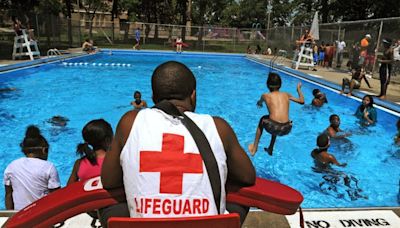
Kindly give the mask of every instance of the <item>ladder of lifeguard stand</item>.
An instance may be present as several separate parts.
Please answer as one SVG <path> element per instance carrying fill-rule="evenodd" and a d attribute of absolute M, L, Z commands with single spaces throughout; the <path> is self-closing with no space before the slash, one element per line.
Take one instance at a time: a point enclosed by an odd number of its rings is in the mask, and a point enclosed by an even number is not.
<path fill-rule="evenodd" d="M 305 43 L 303 43 L 300 50 L 297 61 L 296 62 L 296 70 L 301 66 L 310 67 L 314 67 L 314 63 L 312 49 L 310 44 L 310 47 L 306 47 Z M 304 59 L 306 61 L 301 61 Z"/>
<path fill-rule="evenodd" d="M 40 52 L 37 45 L 37 42 L 33 40 L 29 40 L 29 39 L 25 31 L 26 30 L 22 30 L 22 35 L 18 36 L 19 35 L 15 36 L 13 50 L 12 58 L 14 61 L 16 57 L 27 56 L 29 56 L 31 60 L 33 60 L 35 55 L 36 56 L 40 56 Z M 24 47 L 26 47 L 26 51 L 25 52 Z M 33 47 L 33 51 L 32 49 L 31 47 Z"/>

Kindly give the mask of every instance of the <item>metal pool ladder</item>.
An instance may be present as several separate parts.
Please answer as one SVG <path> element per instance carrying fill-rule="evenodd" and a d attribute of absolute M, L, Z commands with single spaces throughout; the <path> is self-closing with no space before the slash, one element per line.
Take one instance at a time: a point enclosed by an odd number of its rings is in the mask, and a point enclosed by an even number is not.
<path fill-rule="evenodd" d="M 47 57 L 54 57 L 62 55 L 60 51 L 58 49 L 54 48 L 55 49 L 49 49 L 47 52 Z"/>

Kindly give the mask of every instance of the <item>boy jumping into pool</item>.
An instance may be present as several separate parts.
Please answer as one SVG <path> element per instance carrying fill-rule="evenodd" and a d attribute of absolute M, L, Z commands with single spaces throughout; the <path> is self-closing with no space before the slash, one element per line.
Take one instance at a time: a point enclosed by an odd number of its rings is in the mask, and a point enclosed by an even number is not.
<path fill-rule="evenodd" d="M 279 91 L 282 83 L 280 76 L 276 73 L 270 71 L 266 84 L 271 93 L 264 93 L 257 102 L 257 106 L 261 109 L 263 101 L 264 101 L 270 114 L 262 117 L 259 122 L 256 132 L 254 143 L 249 145 L 248 148 L 252 156 L 254 156 L 258 148 L 259 140 L 262 134 L 263 128 L 270 133 L 272 137 L 269 147 L 264 149 L 268 154 L 272 156 L 274 144 L 277 136 L 282 136 L 287 135 L 291 131 L 292 125 L 292 121 L 289 120 L 289 101 L 291 100 L 295 102 L 300 104 L 304 104 L 304 97 L 301 91 L 301 83 L 299 82 L 297 86 L 297 92 L 300 98 L 294 98 L 291 94 Z"/>

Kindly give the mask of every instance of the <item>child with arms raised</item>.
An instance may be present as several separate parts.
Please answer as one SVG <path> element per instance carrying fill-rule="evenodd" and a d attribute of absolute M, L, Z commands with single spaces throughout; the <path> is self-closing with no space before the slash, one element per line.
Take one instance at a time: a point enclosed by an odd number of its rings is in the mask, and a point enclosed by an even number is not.
<path fill-rule="evenodd" d="M 301 91 L 301 83 L 299 82 L 297 86 L 297 92 L 300 98 L 294 98 L 291 94 L 284 92 L 280 92 L 279 90 L 282 84 L 280 76 L 276 73 L 272 72 L 268 74 L 267 86 L 271 93 L 264 93 L 257 102 L 257 106 L 261 108 L 264 101 L 270 114 L 262 117 L 259 122 L 256 132 L 254 143 L 249 145 L 248 148 L 252 156 L 255 154 L 258 148 L 258 143 L 264 129 L 272 135 L 271 141 L 269 147 L 263 149 L 270 155 L 272 155 L 275 142 L 277 136 L 283 136 L 289 134 L 291 130 L 292 126 L 292 121 L 289 120 L 289 106 L 290 100 L 300 104 L 304 104 L 304 97 Z"/>

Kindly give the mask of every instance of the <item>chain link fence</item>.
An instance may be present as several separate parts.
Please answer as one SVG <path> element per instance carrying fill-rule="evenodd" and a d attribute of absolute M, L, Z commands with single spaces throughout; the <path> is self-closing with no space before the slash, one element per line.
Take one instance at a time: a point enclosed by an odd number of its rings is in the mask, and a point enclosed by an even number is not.
<path fill-rule="evenodd" d="M 279 54 L 291 57 L 296 47 L 296 42 L 308 27 L 293 26 L 289 27 L 276 27 L 266 30 L 259 27 L 239 29 L 208 25 L 202 26 L 192 26 L 131 22 L 113 22 L 104 20 L 72 20 L 70 26 L 72 33 L 72 38 L 68 36 L 69 24 L 67 19 L 53 16 L 44 17 L 40 15 L 32 20 L 31 26 L 34 30 L 35 37 L 39 42 L 43 54 L 48 48 L 80 47 L 85 39 L 90 38 L 94 40 L 95 44 L 100 47 L 121 48 L 132 48 L 135 43 L 135 28 L 141 28 L 141 49 L 174 50 L 174 41 L 179 35 L 188 46 L 184 49 L 191 51 L 242 53 L 246 53 L 249 47 L 253 52 L 262 53 L 270 47 L 272 54 Z M 344 64 L 356 54 L 353 50 L 353 45 L 359 42 L 368 33 L 372 37 L 369 52 L 371 62 L 368 66 L 370 71 L 378 69 L 375 62 L 377 55 L 382 49 L 379 41 L 383 38 L 400 39 L 400 18 L 388 18 L 371 20 L 323 24 L 319 24 L 319 35 L 320 39 L 316 41 L 318 45 L 323 42 L 326 44 L 335 45 L 336 41 L 341 40 L 345 41 L 346 45 L 344 52 Z M 4 31 L 3 35 L 1 40 L 4 41 Z M 9 49 L 12 49 L 12 44 L 10 44 Z M 12 35 L 9 41 L 13 41 Z"/>

